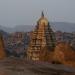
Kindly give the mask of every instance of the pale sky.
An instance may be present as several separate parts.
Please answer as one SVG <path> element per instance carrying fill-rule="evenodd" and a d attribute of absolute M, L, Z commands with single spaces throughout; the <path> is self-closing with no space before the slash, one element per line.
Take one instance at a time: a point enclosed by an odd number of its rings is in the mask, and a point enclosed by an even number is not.
<path fill-rule="evenodd" d="M 0 25 L 14 27 L 12 26 L 19 25 L 31 25 L 35 24 L 39 17 L 40 17 L 42 9 L 44 11 L 45 15 L 48 19 L 49 21 L 64 22 L 68 22 L 75 23 L 75 0 L 0 0 Z"/>

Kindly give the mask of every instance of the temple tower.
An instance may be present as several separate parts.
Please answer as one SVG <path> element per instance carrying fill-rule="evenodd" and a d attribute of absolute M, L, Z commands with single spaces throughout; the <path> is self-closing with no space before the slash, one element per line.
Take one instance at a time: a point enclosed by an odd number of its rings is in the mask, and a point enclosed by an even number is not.
<path fill-rule="evenodd" d="M 4 46 L 2 34 L 0 32 L 0 59 L 4 59 L 6 57 L 6 53 L 4 49 Z"/>
<path fill-rule="evenodd" d="M 45 18 L 44 14 L 42 11 L 41 17 L 37 22 L 37 24 L 32 34 L 31 39 L 27 52 L 27 57 L 29 60 L 40 61 L 45 61 L 49 58 L 47 56 L 49 52 L 50 52 L 54 51 L 55 43 L 55 37 L 54 32 L 53 32 L 47 19 L 48 18 Z"/>

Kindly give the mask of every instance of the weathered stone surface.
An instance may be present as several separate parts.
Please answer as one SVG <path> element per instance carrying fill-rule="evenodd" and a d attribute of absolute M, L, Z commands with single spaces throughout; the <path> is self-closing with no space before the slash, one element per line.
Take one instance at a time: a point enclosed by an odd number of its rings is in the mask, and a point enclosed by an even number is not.
<path fill-rule="evenodd" d="M 4 59 L 6 57 L 6 53 L 4 49 L 4 45 L 2 35 L 0 33 L 0 59 Z"/>
<path fill-rule="evenodd" d="M 64 42 L 60 43 L 56 46 L 54 53 L 54 57 L 53 55 L 55 61 L 57 61 L 61 63 L 62 64 L 68 65 L 69 66 L 73 66 L 74 68 L 75 64 L 75 50 L 73 50 L 71 46 L 67 43 L 62 43 Z"/>
<path fill-rule="evenodd" d="M 36 61 L 48 61 L 48 53 L 54 50 L 55 44 L 55 37 L 54 32 L 53 32 L 47 19 L 46 17 L 45 19 L 43 12 L 41 18 L 37 21 L 37 25 L 33 32 L 32 33 L 31 37 L 31 41 L 28 48 L 27 53 L 27 55 L 28 59 Z"/>

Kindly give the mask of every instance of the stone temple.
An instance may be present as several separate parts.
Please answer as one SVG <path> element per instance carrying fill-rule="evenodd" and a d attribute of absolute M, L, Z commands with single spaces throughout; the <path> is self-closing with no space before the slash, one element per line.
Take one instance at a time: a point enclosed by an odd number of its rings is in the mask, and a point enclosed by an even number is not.
<path fill-rule="evenodd" d="M 0 59 L 4 59 L 6 57 L 6 53 L 4 47 L 3 38 L 1 32 L 0 34 Z"/>
<path fill-rule="evenodd" d="M 27 58 L 28 60 L 39 61 L 47 61 L 48 60 L 48 56 L 47 58 L 49 52 L 53 52 L 55 47 L 55 41 L 56 43 L 55 35 L 50 26 L 50 24 L 46 17 L 45 17 L 43 12 L 41 13 L 41 17 L 37 22 L 37 24 L 35 28 L 32 33 L 30 42 L 29 46 L 27 50 Z"/>

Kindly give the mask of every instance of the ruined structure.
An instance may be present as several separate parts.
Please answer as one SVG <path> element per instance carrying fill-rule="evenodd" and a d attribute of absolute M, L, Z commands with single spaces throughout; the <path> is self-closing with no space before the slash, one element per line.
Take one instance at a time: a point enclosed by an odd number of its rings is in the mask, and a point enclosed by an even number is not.
<path fill-rule="evenodd" d="M 70 44 L 63 42 L 60 43 L 56 45 L 58 46 L 55 47 L 54 56 L 53 54 L 54 61 L 55 63 L 59 63 L 70 66 L 75 67 L 75 51 L 70 45 Z"/>
<path fill-rule="evenodd" d="M 3 37 L 2 36 L 0 32 L 0 59 L 4 59 L 6 57 L 6 53 L 4 49 Z"/>
<path fill-rule="evenodd" d="M 55 37 L 54 33 L 51 28 L 48 19 L 47 21 L 47 17 L 46 19 L 43 12 L 42 11 L 41 17 L 37 22 L 37 24 L 34 30 L 34 32 L 33 30 L 31 37 L 32 35 L 31 39 L 27 52 L 27 57 L 29 60 L 40 61 L 47 61 L 48 59 L 48 53 L 54 51 L 55 43 Z"/>

